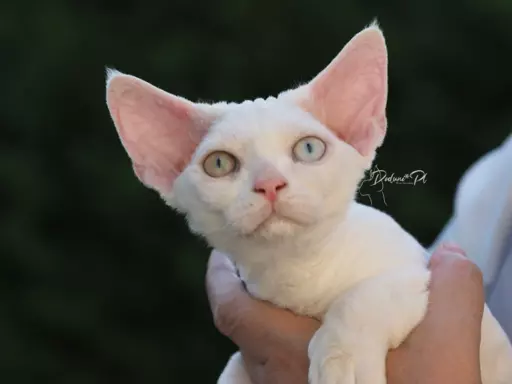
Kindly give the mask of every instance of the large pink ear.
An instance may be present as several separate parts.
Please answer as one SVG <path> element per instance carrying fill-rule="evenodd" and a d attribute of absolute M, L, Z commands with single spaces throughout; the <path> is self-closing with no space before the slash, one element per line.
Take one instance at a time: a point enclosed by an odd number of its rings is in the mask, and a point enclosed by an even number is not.
<path fill-rule="evenodd" d="M 296 90 L 297 94 L 294 96 L 301 106 L 307 110 L 329 128 L 341 139 L 352 146 L 364 156 L 371 155 L 382 143 L 385 136 L 387 124 L 386 118 L 387 86 L 387 51 L 384 37 L 379 27 L 375 24 L 360 32 L 349 42 L 332 62 L 308 84 Z"/>
<path fill-rule="evenodd" d="M 207 131 L 215 116 L 206 105 L 200 105 L 168 93 L 136 77 L 109 70 L 107 82 L 107 104 L 122 143 L 132 162 L 134 170 L 138 178 L 147 186 L 156 190 L 162 194 L 170 194 L 175 180 L 186 166 L 197 146 Z"/>

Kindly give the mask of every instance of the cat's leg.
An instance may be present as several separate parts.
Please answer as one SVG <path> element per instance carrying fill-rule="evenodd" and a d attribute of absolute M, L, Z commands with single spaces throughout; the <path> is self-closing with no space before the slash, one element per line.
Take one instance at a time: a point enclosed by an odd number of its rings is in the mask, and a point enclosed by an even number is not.
<path fill-rule="evenodd" d="M 503 384 L 512 383 L 512 346 L 506 334 L 487 306 L 484 310 L 482 325 L 480 357 L 482 381 L 483 384 Z"/>
<path fill-rule="evenodd" d="M 385 360 L 388 350 L 398 346 L 424 317 L 428 303 L 428 285 L 430 278 L 430 273 L 425 267 L 415 267 L 368 279 L 348 290 L 331 305 L 327 312 L 322 325 L 311 341 L 309 347 L 310 367 L 309 376 L 311 384 L 386 384 Z"/>
<path fill-rule="evenodd" d="M 250 379 L 245 368 L 242 356 L 240 352 L 236 352 L 236 353 L 232 355 L 223 371 L 218 379 L 217 384 L 252 384 Z"/>

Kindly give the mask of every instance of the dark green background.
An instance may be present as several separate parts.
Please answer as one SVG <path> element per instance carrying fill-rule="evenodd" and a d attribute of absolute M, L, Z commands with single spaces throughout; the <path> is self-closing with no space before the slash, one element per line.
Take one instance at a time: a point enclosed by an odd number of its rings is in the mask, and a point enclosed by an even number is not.
<path fill-rule="evenodd" d="M 376 205 L 391 213 L 426 246 L 433 240 L 450 215 L 454 190 L 459 177 L 475 159 L 501 142 L 512 128 L 512 1 L 508 0 L 324 0 L 320 1 L 236 0 L 209 1 L 169 0 L 110 0 L 68 1 L 2 0 L 0 7 L 0 235 L 0 383 L 84 383 L 214 383 L 234 346 L 214 330 L 205 295 L 203 282 L 208 249 L 188 233 L 183 221 L 137 181 L 111 123 L 104 100 L 104 70 L 106 65 L 140 77 L 174 93 L 196 100 L 239 100 L 269 95 L 307 80 L 324 67 L 353 35 L 377 16 L 388 40 L 390 68 L 389 134 L 377 160 L 380 168 L 400 175 L 420 168 L 429 174 L 425 186 L 386 186 L 387 207 L 377 198 Z"/>

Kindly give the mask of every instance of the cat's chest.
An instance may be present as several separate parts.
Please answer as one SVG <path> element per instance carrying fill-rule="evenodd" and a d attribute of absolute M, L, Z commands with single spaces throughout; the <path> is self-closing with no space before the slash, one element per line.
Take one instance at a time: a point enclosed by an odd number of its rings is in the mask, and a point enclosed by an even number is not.
<path fill-rule="evenodd" d="M 388 216 L 373 209 L 362 206 L 355 206 L 344 221 L 321 246 L 310 246 L 316 242 L 305 243 L 300 246 L 295 243 L 293 249 L 277 245 L 263 249 L 244 249 L 245 263 L 240 269 L 240 274 L 248 289 L 254 296 L 291 310 L 296 313 L 318 317 L 322 317 L 334 300 L 361 281 L 405 266 L 416 265 L 422 268 L 425 262 L 425 250 L 419 243 Z"/>
<path fill-rule="evenodd" d="M 342 270 L 338 259 L 328 263 L 304 264 L 290 262 L 289 264 L 280 263 L 272 268 L 267 268 L 263 271 L 246 270 L 241 272 L 241 276 L 244 281 L 249 292 L 254 296 L 263 300 L 269 301 L 278 306 L 289 309 L 296 313 L 321 318 L 332 302 L 347 285 L 347 279 Z"/>

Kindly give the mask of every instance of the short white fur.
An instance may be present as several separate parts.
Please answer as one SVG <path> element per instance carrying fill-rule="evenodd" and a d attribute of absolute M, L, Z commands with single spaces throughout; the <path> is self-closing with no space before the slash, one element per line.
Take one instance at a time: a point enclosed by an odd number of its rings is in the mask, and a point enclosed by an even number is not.
<path fill-rule="evenodd" d="M 354 202 L 358 183 L 372 163 L 377 149 L 382 144 L 387 126 L 385 112 L 387 96 L 387 51 L 381 30 L 374 24 L 355 36 L 327 68 L 307 84 L 274 97 L 239 103 L 198 104 L 165 92 L 135 77 L 110 70 L 107 82 L 107 103 L 122 142 L 132 161 L 136 174 L 145 185 L 156 190 L 169 205 L 185 215 L 192 231 L 204 237 L 210 245 L 230 255 L 252 295 L 302 314 L 318 317 L 323 324 L 310 343 L 310 384 L 386 384 L 385 359 L 388 350 L 399 345 L 424 316 L 428 301 L 429 272 L 426 266 L 427 251 L 388 214 Z M 512 384 L 512 347 L 500 326 L 486 307 L 482 326 L 481 367 L 484 384 Z M 205 156 L 217 150 L 227 151 L 240 161 L 236 171 L 222 177 L 211 177 L 202 169 Z M 293 158 L 293 145 L 306 136 L 319 137 L 326 145 L 326 153 L 317 161 L 305 163 Z M 280 177 L 287 181 L 274 205 L 254 191 L 253 184 L 257 177 Z M 219 384 L 250 384 L 238 352 L 230 360 L 219 380 Z"/>

